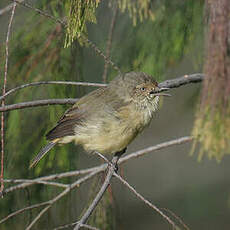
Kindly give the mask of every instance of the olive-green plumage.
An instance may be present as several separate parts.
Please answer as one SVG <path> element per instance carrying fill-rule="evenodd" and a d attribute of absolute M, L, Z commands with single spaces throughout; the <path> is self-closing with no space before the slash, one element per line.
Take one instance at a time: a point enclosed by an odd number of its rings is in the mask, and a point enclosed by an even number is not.
<path fill-rule="evenodd" d="M 126 148 L 129 143 L 142 131 L 144 127 L 150 123 L 153 113 L 158 108 L 159 95 L 167 95 L 159 93 L 160 90 L 156 81 L 150 76 L 141 72 L 140 73 L 132 72 L 118 76 L 105 87 L 95 90 L 78 100 L 76 104 L 65 113 L 58 122 L 56 126 L 46 135 L 49 144 L 43 148 L 33 161 L 30 167 L 36 165 L 41 158 L 56 144 L 61 143 L 68 143 L 74 140 L 76 144 L 82 145 L 86 151 L 96 151 L 102 154 L 114 154 L 121 151 Z"/>

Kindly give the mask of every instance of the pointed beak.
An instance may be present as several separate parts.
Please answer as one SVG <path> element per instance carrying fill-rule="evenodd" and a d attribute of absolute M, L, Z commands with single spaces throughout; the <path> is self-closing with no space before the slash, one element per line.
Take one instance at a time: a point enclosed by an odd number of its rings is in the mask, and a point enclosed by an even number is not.
<path fill-rule="evenodd" d="M 171 88 L 165 88 L 161 87 L 163 88 L 159 88 L 156 90 L 151 91 L 150 94 L 153 94 L 155 96 L 170 96 L 172 95 L 165 93 L 161 93 L 168 90 Z"/>
<path fill-rule="evenodd" d="M 159 88 L 158 92 L 168 91 L 170 88 L 165 88 L 161 87 L 163 88 Z"/>

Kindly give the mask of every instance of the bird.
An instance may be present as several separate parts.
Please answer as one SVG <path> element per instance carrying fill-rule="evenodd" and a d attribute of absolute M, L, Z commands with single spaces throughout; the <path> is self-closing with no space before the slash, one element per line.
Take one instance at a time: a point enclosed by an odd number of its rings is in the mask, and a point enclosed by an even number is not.
<path fill-rule="evenodd" d="M 30 168 L 34 167 L 47 153 L 51 149 L 58 144 L 65 144 L 74 141 L 77 145 L 81 145 L 87 152 L 98 152 L 103 155 L 112 154 L 121 155 L 125 152 L 127 147 L 142 130 L 149 124 L 153 117 L 154 112 L 159 108 L 159 96 L 171 96 L 163 92 L 169 88 L 160 88 L 156 80 L 151 76 L 143 72 L 129 72 L 120 74 L 111 81 L 107 86 L 99 88 L 80 98 L 71 108 L 67 110 L 59 120 L 54 128 L 49 131 L 46 135 L 46 139 L 48 140 L 48 144 L 40 150 L 40 151 L 30 164 Z"/>

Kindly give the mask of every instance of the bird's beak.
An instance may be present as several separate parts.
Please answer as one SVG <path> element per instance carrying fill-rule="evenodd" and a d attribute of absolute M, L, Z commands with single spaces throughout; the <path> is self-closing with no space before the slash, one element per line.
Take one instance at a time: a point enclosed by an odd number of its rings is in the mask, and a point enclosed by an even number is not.
<path fill-rule="evenodd" d="M 172 95 L 165 93 L 161 93 L 168 90 L 171 88 L 165 88 L 161 87 L 163 88 L 159 88 L 156 90 L 151 91 L 150 94 L 153 94 L 155 96 L 170 96 Z"/>
<path fill-rule="evenodd" d="M 162 87 L 163 88 L 159 88 L 158 92 L 168 91 L 170 88 L 166 88 Z"/>

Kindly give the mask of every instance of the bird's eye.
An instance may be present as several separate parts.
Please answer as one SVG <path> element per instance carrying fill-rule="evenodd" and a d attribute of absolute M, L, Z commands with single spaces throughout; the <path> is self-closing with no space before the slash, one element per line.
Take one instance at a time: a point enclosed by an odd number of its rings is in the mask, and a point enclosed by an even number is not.
<path fill-rule="evenodd" d="M 145 91 L 147 89 L 145 87 L 141 87 L 141 91 Z"/>

